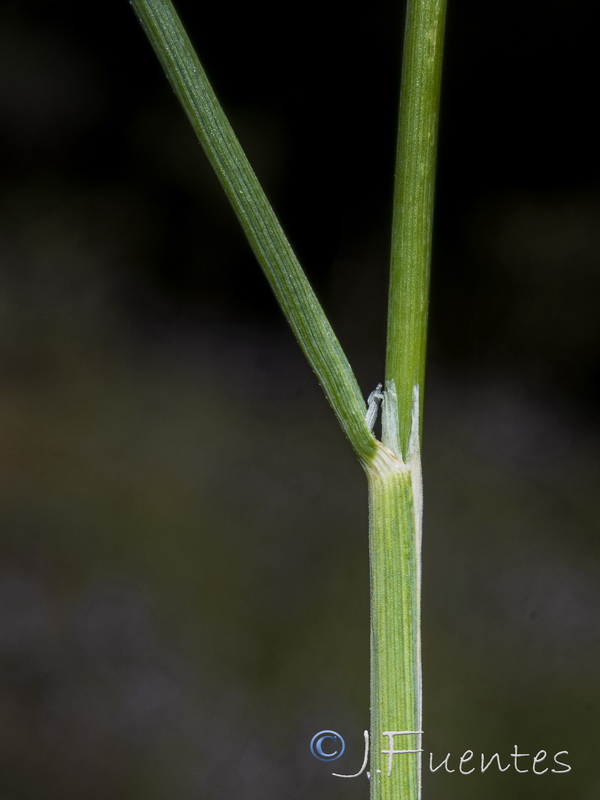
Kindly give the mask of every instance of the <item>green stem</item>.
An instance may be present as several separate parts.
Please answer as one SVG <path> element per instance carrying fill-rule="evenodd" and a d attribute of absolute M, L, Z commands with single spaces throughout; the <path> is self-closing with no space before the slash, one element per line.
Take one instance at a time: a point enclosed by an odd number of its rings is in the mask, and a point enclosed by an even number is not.
<path fill-rule="evenodd" d="M 391 256 L 385 385 L 382 427 L 383 446 L 367 472 L 369 487 L 371 586 L 371 800 L 421 800 L 421 735 L 391 735 L 394 731 L 422 732 L 422 671 L 420 629 L 422 498 L 420 455 L 435 169 L 445 8 L 445 0 L 408 0 L 402 75 Z M 381 750 L 416 750 L 405 754 L 386 753 Z"/>
<path fill-rule="evenodd" d="M 365 402 L 348 361 L 222 109 L 170 0 L 130 0 L 177 95 L 231 203 L 250 244 L 309 363 L 316 374 L 341 426 L 362 463 L 366 464 L 375 454 L 375 440 L 365 422 Z"/>
<path fill-rule="evenodd" d="M 420 750 L 419 734 L 398 737 L 394 731 L 421 731 L 420 585 L 422 498 L 419 446 L 424 373 L 435 158 L 445 0 L 408 0 L 393 225 L 385 389 L 382 420 L 382 443 L 375 440 L 365 420 L 365 404 L 352 370 L 220 106 L 176 14 L 170 0 L 131 0 L 133 5 L 227 195 L 282 308 L 337 417 L 367 473 L 369 488 L 371 582 L 371 800 L 420 800 L 420 756 L 415 753 L 399 755 L 381 750 Z"/>
<path fill-rule="evenodd" d="M 397 442 L 397 411 L 395 394 L 391 386 L 385 393 L 382 424 L 384 443 L 380 443 L 375 457 L 367 470 L 369 490 L 369 536 L 371 597 L 371 800 L 418 800 L 421 795 L 421 761 L 419 752 L 402 754 L 386 753 L 385 750 L 420 750 L 422 723 L 420 623 L 422 498 L 421 468 L 419 441 L 419 391 L 413 392 L 412 425 L 405 459 L 395 454 L 391 445 Z"/>
<path fill-rule="evenodd" d="M 420 797 L 421 763 L 419 752 L 401 754 L 384 751 L 421 750 L 421 708 L 420 633 L 420 496 L 417 481 L 421 471 L 417 452 L 407 465 L 382 445 L 368 473 L 369 493 L 371 595 L 371 797 L 375 800 L 415 800 Z"/>
<path fill-rule="evenodd" d="M 413 391 L 415 385 L 419 387 L 419 397 L 424 397 L 425 358 L 436 156 L 443 41 L 446 0 L 408 0 L 402 74 L 392 237 L 386 364 L 386 381 L 394 381 L 398 397 L 398 426 L 401 452 L 405 452 L 410 434 Z"/>

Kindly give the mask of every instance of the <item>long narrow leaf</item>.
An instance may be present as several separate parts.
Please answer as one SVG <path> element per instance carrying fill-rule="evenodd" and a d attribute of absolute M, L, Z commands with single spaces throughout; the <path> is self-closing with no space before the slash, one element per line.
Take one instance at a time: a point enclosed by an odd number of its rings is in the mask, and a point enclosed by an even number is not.
<path fill-rule="evenodd" d="M 348 361 L 227 119 L 220 105 L 170 0 L 131 0 L 133 5 L 210 162 L 215 170 L 263 270 L 309 363 L 316 374 L 343 430 L 363 463 L 369 463 L 375 451 L 375 441 L 365 422 L 365 402 Z"/>

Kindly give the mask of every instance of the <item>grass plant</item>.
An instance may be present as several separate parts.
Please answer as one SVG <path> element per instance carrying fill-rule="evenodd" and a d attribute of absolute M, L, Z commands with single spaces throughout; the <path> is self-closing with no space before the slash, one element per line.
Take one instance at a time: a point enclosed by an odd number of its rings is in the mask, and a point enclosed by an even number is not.
<path fill-rule="evenodd" d="M 420 736 L 422 717 L 420 622 L 422 495 L 420 456 L 435 164 L 445 6 L 445 0 L 408 0 L 404 46 L 392 237 L 385 376 L 382 388 L 371 393 L 367 404 L 347 359 L 219 103 L 170 0 L 130 0 L 229 199 L 263 271 L 342 428 L 365 471 L 369 490 L 369 540 L 371 595 L 371 683 L 370 764 L 372 800 L 417 800 L 421 797 Z M 381 415 L 381 441 L 372 432 L 379 411 Z M 399 756 L 394 750 L 414 751 Z"/>

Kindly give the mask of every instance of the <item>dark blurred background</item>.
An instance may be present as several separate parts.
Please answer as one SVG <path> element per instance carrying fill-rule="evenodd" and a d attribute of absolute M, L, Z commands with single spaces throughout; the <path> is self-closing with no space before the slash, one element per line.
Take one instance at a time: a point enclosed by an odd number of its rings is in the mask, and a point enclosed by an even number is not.
<path fill-rule="evenodd" d="M 0 474 L 0 800 L 367 798 L 367 778 L 341 782 L 329 773 L 358 771 L 368 719 L 368 582 L 365 481 L 285 323 L 127 2 L 4 0 L 0 7 Z M 570 774 L 425 774 L 426 800 L 596 800 L 600 791 L 599 748 L 600 584 L 598 460 L 600 198 L 597 150 L 597 10 L 588 1 L 476 3 L 450 3 L 444 79 L 425 432 L 426 512 L 424 566 L 425 749 L 438 759 L 470 749 L 480 754 L 569 750 Z M 217 4 L 177 3 L 206 68 L 355 367 L 366 396 L 382 377 L 388 246 L 403 8 L 389 3 Z M 321 729 L 335 729 L 346 737 L 347 754 L 333 765 L 316 761 L 307 750 L 311 736 Z"/>

